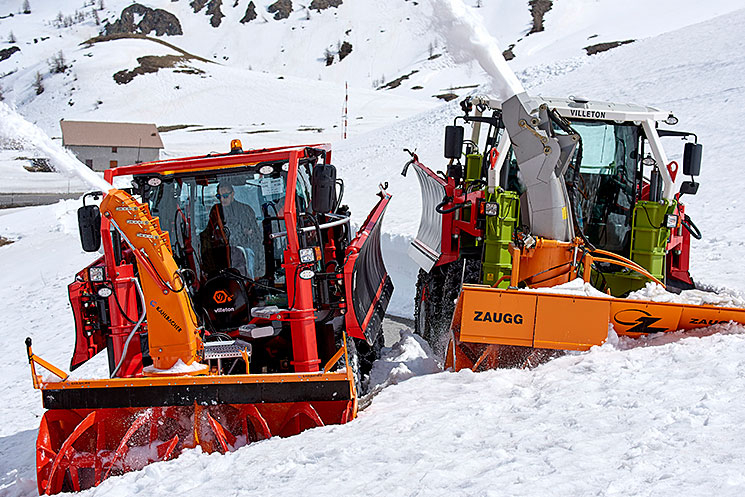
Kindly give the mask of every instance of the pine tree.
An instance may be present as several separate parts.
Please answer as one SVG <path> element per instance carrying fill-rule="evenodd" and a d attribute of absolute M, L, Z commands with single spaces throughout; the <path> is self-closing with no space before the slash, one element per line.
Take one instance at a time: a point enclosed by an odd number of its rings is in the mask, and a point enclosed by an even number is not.
<path fill-rule="evenodd" d="M 16 37 L 15 37 L 13 32 L 11 31 L 9 36 L 8 41 L 11 44 L 13 44 L 17 42 L 17 41 Z"/>
<path fill-rule="evenodd" d="M 66 60 L 62 51 L 60 51 L 49 61 L 50 71 L 53 73 L 63 73 L 67 70 L 68 66 Z"/>
<path fill-rule="evenodd" d="M 24 0 L 22 8 L 23 13 L 25 14 L 29 14 L 31 13 L 31 9 L 30 5 L 29 0 Z"/>
<path fill-rule="evenodd" d="M 37 95 L 39 95 L 43 93 L 45 89 L 43 83 L 43 78 L 40 72 L 37 71 L 35 78 L 35 81 L 33 85 Z"/>
<path fill-rule="evenodd" d="M 100 19 L 97 11 L 95 10 L 93 10 L 93 17 L 95 21 L 95 23 L 98 27 L 100 24 Z"/>

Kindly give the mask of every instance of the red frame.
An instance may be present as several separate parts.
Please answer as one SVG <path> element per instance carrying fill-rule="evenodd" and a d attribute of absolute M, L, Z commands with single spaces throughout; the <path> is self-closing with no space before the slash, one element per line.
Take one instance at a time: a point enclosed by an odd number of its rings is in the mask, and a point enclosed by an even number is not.
<path fill-rule="evenodd" d="M 288 240 L 288 245 L 284 253 L 284 264 L 288 297 L 296 306 L 271 318 L 288 322 L 291 328 L 294 368 L 297 373 L 314 372 L 319 371 L 320 361 L 317 349 L 312 283 L 296 276 L 300 266 L 297 230 L 295 195 L 299 161 L 309 156 L 306 149 L 324 150 L 327 164 L 331 157 L 331 147 L 328 143 L 288 147 L 280 147 L 216 156 L 200 156 L 145 163 L 106 170 L 103 177 L 111 183 L 116 176 L 148 174 L 170 174 L 189 171 L 219 170 L 263 162 L 284 160 L 288 162 L 287 189 L 283 211 Z M 101 227 L 105 265 L 108 277 L 123 304 L 126 314 L 131 318 L 138 317 L 136 288 L 134 284 L 132 265 L 125 262 L 116 264 L 110 232 L 110 221 L 103 217 Z M 82 293 L 94 291 L 89 282 L 84 289 L 71 285 L 70 296 L 76 320 L 76 349 L 73 361 L 83 362 L 100 351 L 102 339 L 91 335 L 90 327 L 86 327 L 82 317 Z M 112 337 L 114 341 L 114 360 L 118 363 L 122 355 L 124 342 L 135 325 L 125 320 L 116 307 L 110 307 Z M 128 377 L 141 375 L 141 355 L 139 346 L 139 336 L 136 336 L 117 376 Z M 98 259 L 93 265 L 100 265 L 102 261 Z"/>
<path fill-rule="evenodd" d="M 454 206 L 471 202 L 470 209 L 470 217 L 466 220 L 460 218 L 460 214 L 465 209 L 458 209 L 453 212 L 442 214 L 442 226 L 441 255 L 435 265 L 440 266 L 457 260 L 460 255 L 460 234 L 465 233 L 475 237 L 482 237 L 485 233 L 477 226 L 479 204 L 484 198 L 484 191 L 480 190 L 468 193 L 462 188 L 457 188 L 454 179 L 449 177 L 445 180 L 419 161 L 415 155 L 412 164 L 420 169 L 443 186 L 447 196 L 453 198 L 453 201 L 444 206 L 446 209 Z"/>
<path fill-rule="evenodd" d="M 345 318 L 346 331 L 348 335 L 359 339 L 366 340 L 365 331 L 383 291 L 388 274 L 384 274 L 379 284 L 374 298 L 365 316 L 356 316 L 355 308 L 352 303 L 354 283 L 353 281 L 355 264 L 361 250 L 377 223 L 381 221 L 388 204 L 392 196 L 384 191 L 380 191 L 381 198 L 358 231 L 355 238 L 347 249 L 344 271 L 345 292 L 347 303 Z"/>

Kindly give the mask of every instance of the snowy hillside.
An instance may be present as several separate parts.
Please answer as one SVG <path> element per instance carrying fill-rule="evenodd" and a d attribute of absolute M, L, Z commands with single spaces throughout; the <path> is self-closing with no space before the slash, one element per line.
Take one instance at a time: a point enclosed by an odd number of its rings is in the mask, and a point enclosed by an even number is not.
<path fill-rule="evenodd" d="M 568 495 L 741 496 L 745 491 L 741 398 L 745 395 L 745 327 L 719 324 L 694 336 L 678 334 L 645 341 L 622 341 L 555 360 L 536 369 L 418 375 L 434 371 L 426 346 L 406 332 L 377 367 L 377 381 L 388 383 L 353 423 L 316 429 L 288 439 L 269 439 L 224 456 L 190 452 L 177 459 L 112 479 L 82 495 L 170 495 L 189 492 L 234 495 Z M 530 92 L 546 95 L 580 94 L 588 98 L 643 103 L 673 111 L 681 120 L 675 129 L 695 131 L 705 148 L 699 195 L 685 198 L 687 210 L 705 236 L 692 247 L 692 274 L 701 283 L 726 286 L 745 296 L 745 225 L 739 212 L 741 159 L 735 148 L 745 130 L 745 91 L 741 76 L 745 71 L 745 6 L 738 2 L 595 2 L 559 2 L 545 15 L 546 31 L 528 36 L 516 45 L 514 64 Z M 73 62 L 71 74 L 49 77 L 46 93 L 33 99 L 29 82 L 61 45 L 31 44 L 0 64 L 0 74 L 19 69 L 0 80 L 8 98 L 25 115 L 55 135 L 59 116 L 152 121 L 228 130 L 178 131 L 163 134 L 170 154 L 223 150 L 235 131 L 249 145 L 337 138 L 344 76 L 330 72 L 318 80 L 315 65 L 261 73 L 273 60 L 246 54 L 243 64 L 188 62 L 206 74 L 191 75 L 170 70 L 137 77 L 127 85 L 116 85 L 111 74 L 134 65 L 134 56 L 170 53 L 153 42 L 119 40 L 79 48 L 77 40 L 96 33 L 95 23 L 71 27 L 59 42 Z M 42 409 L 38 392 L 32 391 L 23 339 L 33 335 L 35 350 L 53 363 L 66 365 L 73 345 L 73 324 L 65 293 L 72 274 L 92 258 L 80 250 L 75 223 L 76 200 L 45 207 L 0 211 L 0 236 L 16 241 L 0 248 L 0 344 L 7 353 L 0 369 L 0 392 L 5 400 L 0 410 L 0 496 L 36 495 L 34 445 Z M 394 199 L 385 221 L 385 258 L 397 286 L 391 310 L 410 317 L 416 268 L 404 253 L 418 223 L 419 197 L 417 180 L 399 176 L 407 157 L 402 148 L 417 148 L 423 163 L 442 169 L 442 131 L 457 112 L 456 101 L 444 105 L 417 90 L 376 91 L 357 72 L 350 91 L 351 139 L 335 143 L 335 161 L 348 181 L 346 197 L 359 221 L 374 201 L 375 184 L 389 180 Z M 346 2 L 304 21 L 301 10 L 282 22 L 267 17 L 261 26 L 276 43 L 258 44 L 255 51 L 275 47 L 282 31 L 327 15 L 329 27 L 348 19 L 355 34 L 378 11 L 411 13 L 413 25 L 437 26 L 416 16 L 413 9 L 428 9 L 428 1 Z M 242 0 L 234 13 L 226 1 L 223 25 L 213 29 L 204 13 L 194 14 L 186 1 L 164 1 L 148 3 L 180 13 L 183 25 L 199 26 L 203 42 L 168 36 L 169 40 L 205 57 L 236 61 L 241 48 L 218 50 L 218 35 L 246 11 Z M 529 11 L 509 8 L 514 2 L 482 0 L 478 10 L 505 49 L 530 28 Z M 420 71 L 417 77 L 458 75 L 457 83 L 486 81 L 478 69 L 457 66 L 443 55 L 441 70 Z M 65 2 L 31 2 L 38 25 L 14 29 L 14 35 L 31 36 L 32 30 L 58 30 L 45 24 Z M 592 57 L 580 54 L 586 39 L 596 32 L 600 41 L 647 38 Z M 411 53 L 380 50 L 379 58 L 404 73 L 417 67 Z M 128 2 L 106 1 L 107 16 L 114 18 Z M 98 357 L 82 375 L 105 367 L 105 358 Z M 362 48 L 331 69 L 338 72 L 362 52 Z M 22 2 L 0 2 L 0 8 L 15 12 Z M 499 31 L 497 17 L 502 12 L 509 31 Z M 297 130 L 302 126 L 324 127 L 320 134 Z M 277 129 L 277 133 L 246 134 L 259 129 Z M 528 65 L 528 54 L 536 60 L 550 65 Z M 416 41 L 426 56 L 427 38 Z M 9 22 L 0 18 L 0 37 Z"/>
<path fill-rule="evenodd" d="M 350 83 L 350 133 L 356 134 L 443 102 L 434 96 L 452 93 L 460 96 L 484 81 L 483 72 L 474 62 L 454 62 L 458 55 L 446 51 L 443 29 L 431 0 L 346 1 L 323 10 L 308 9 L 310 3 L 294 1 L 288 18 L 277 20 L 266 10 L 275 0 L 251 0 L 257 18 L 243 24 L 249 0 L 212 1 L 223 16 L 215 28 L 208 7 L 195 11 L 207 2 L 159 0 L 141 1 L 144 9 L 165 11 L 184 34 L 147 33 L 150 39 L 121 39 L 90 44 L 84 43 L 118 23 L 132 0 L 106 0 L 101 11 L 99 1 L 82 2 L 78 0 L 30 1 L 31 13 L 19 14 L 21 0 L 0 1 L 0 49 L 17 50 L 0 62 L 0 83 L 7 101 L 53 136 L 59 136 L 58 119 L 137 120 L 166 125 L 192 124 L 208 128 L 219 126 L 241 133 L 281 130 L 283 140 L 303 139 L 297 128 L 323 128 L 317 139 L 338 140 L 343 96 L 343 82 Z M 543 17 L 544 31 L 530 34 L 533 22 L 528 1 L 500 0 L 467 0 L 479 16 L 504 49 L 514 44 L 512 67 L 529 77 L 536 71 L 561 71 L 566 59 L 578 58 L 570 67 L 587 59 L 583 47 L 656 35 L 736 10 L 742 3 L 730 0 L 694 1 L 657 0 L 651 8 L 645 0 L 557 1 Z M 137 75 L 129 84 L 115 84 L 113 74 L 147 66 L 136 59 L 147 56 L 181 58 L 177 61 L 162 59 L 153 64 L 168 66 L 155 73 Z M 169 154 L 187 153 L 193 141 L 216 143 L 215 133 L 205 132 L 165 141 Z M 67 67 L 61 73 L 51 71 L 49 62 L 62 53 Z M 408 75 L 398 87 L 378 90 L 370 97 L 363 90 L 373 90 Z M 350 43 L 353 50 L 339 62 L 339 44 Z M 42 77 L 45 91 L 37 96 L 35 85 L 37 71 Z M 315 88 L 324 88 L 336 98 L 315 97 Z M 409 106 L 396 99 L 385 105 L 392 93 L 413 101 Z M 333 64 L 326 66 L 325 52 L 337 53 Z M 294 116 L 293 125 L 285 124 L 282 115 Z M 272 134 L 261 134 L 256 139 L 274 141 Z M 139 22 L 147 16 L 139 14 L 132 19 Z M 271 91 L 263 91 L 262 84 L 271 84 Z M 298 90 L 297 85 L 307 86 L 308 92 Z"/>

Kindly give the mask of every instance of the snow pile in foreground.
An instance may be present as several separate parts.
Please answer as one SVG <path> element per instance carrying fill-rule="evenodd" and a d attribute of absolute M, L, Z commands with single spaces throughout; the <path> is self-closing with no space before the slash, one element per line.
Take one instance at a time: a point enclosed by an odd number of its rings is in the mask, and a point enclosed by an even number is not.
<path fill-rule="evenodd" d="M 740 496 L 745 488 L 740 448 L 745 442 L 745 433 L 733 428 L 745 422 L 745 413 L 731 402 L 745 393 L 745 379 L 740 373 L 745 365 L 745 328 L 737 326 L 727 335 L 683 339 L 662 345 L 651 342 L 624 351 L 607 345 L 582 354 L 564 356 L 533 370 L 444 373 L 415 377 L 383 390 L 352 424 L 313 429 L 295 437 L 263 441 L 222 456 L 189 451 L 174 461 L 154 464 L 141 471 L 108 480 L 98 488 L 83 492 L 81 496 L 168 496 L 181 492 L 236 495 L 276 495 L 302 493 L 309 495 L 630 495 L 699 495 Z"/>
<path fill-rule="evenodd" d="M 373 364 L 368 386 L 369 390 L 375 393 L 386 387 L 414 377 L 439 372 L 441 368 L 427 342 L 421 337 L 405 329 L 400 329 L 400 340 L 389 348 L 383 350 L 382 357 Z"/>

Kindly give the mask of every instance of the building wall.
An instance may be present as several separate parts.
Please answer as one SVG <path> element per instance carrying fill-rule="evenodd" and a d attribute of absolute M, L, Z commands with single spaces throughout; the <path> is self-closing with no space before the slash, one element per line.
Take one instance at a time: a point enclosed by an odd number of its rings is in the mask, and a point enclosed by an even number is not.
<path fill-rule="evenodd" d="M 67 148 L 74 153 L 79 160 L 90 167 L 95 171 L 103 171 L 110 168 L 110 161 L 117 161 L 116 166 L 121 166 L 134 164 L 138 162 L 145 162 L 158 160 L 160 153 L 159 149 L 143 148 L 117 147 L 114 153 L 111 147 L 69 146 Z"/>

